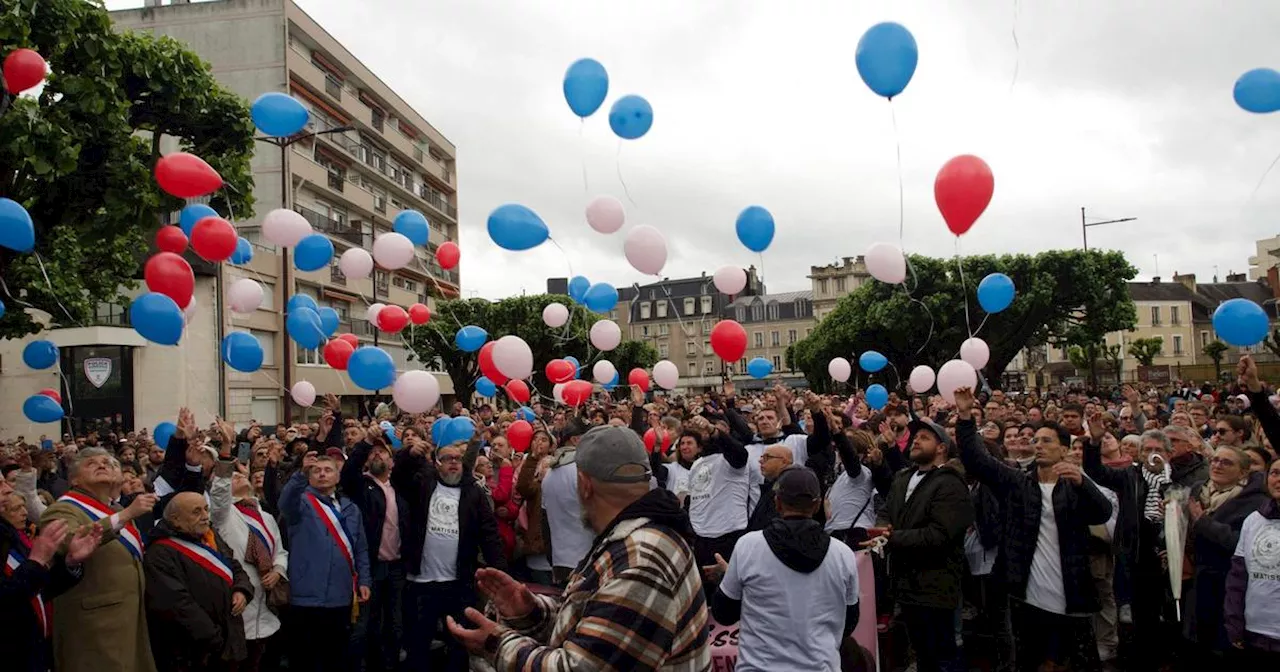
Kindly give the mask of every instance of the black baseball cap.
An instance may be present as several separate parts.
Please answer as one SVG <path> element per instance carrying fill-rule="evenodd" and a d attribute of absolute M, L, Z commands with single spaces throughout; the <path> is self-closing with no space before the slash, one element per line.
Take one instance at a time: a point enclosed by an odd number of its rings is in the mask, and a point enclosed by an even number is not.
<path fill-rule="evenodd" d="M 819 480 L 813 470 L 802 466 L 792 466 L 783 470 L 774 485 L 774 492 L 782 503 L 791 506 L 803 507 L 812 505 L 821 500 L 821 490 Z"/>

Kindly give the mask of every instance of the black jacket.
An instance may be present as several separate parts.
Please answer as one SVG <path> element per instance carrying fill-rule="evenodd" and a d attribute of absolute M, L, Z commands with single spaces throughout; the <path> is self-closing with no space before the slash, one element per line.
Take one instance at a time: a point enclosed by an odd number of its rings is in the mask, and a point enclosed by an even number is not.
<path fill-rule="evenodd" d="M 1137 562 L 1139 551 L 1139 530 L 1143 520 L 1145 503 L 1148 491 L 1148 486 L 1140 471 L 1143 467 L 1139 465 L 1117 468 L 1108 467 L 1101 461 L 1101 447 L 1091 439 L 1085 442 L 1083 457 L 1083 469 L 1086 475 L 1099 485 L 1117 493 L 1118 505 L 1117 519 L 1113 540 L 1115 551 L 1133 562 Z"/>
<path fill-rule="evenodd" d="M 1244 520 L 1270 500 L 1266 485 L 1266 473 L 1252 473 L 1248 482 L 1239 494 L 1219 506 L 1213 513 L 1204 515 L 1188 528 L 1188 535 L 1193 550 L 1192 559 L 1194 563 L 1194 602 L 1184 606 L 1187 633 L 1203 645 L 1221 649 L 1227 645 L 1224 627 L 1224 598 L 1227 579 Z"/>
<path fill-rule="evenodd" d="M 1210 474 L 1209 464 L 1200 453 L 1190 453 L 1179 459 L 1171 461 L 1171 480 L 1174 485 L 1191 489 L 1195 489 L 1207 482 Z"/>
<path fill-rule="evenodd" d="M 69 572 L 58 555 L 50 569 L 29 559 L 30 547 L 7 521 L 0 519 L 0 562 L 7 562 L 12 549 L 25 559 L 12 574 L 6 568 L 0 575 L 0 656 L 4 669 L 16 672 L 45 672 L 52 664 L 51 641 L 44 637 L 32 600 L 35 595 L 40 594 L 46 606 L 51 608 L 53 598 L 75 585 L 80 580 L 80 574 Z"/>
<path fill-rule="evenodd" d="M 960 605 L 961 580 L 967 569 L 963 546 L 966 530 L 975 520 L 967 486 L 958 471 L 945 465 L 930 470 L 918 483 L 909 500 L 906 493 L 911 477 L 918 471 L 913 467 L 898 472 L 889 488 L 884 518 L 893 528 L 886 547 L 889 555 L 889 570 L 894 596 L 904 604 L 927 607 L 953 609 Z"/>
<path fill-rule="evenodd" d="M 364 474 L 363 471 L 373 447 L 367 442 L 361 441 L 354 446 L 343 467 L 340 476 L 340 487 L 343 493 L 354 502 L 361 512 L 371 566 L 378 561 L 378 554 L 386 515 L 387 503 L 384 491 L 373 476 Z M 408 508 L 407 500 L 396 490 L 394 494 L 398 518 L 397 523 L 402 544 L 409 532 L 406 512 Z"/>
<path fill-rule="evenodd" d="M 956 435 L 966 472 L 993 489 L 1004 502 L 1006 519 L 1004 553 L 1010 595 L 1024 601 L 1040 530 L 1042 499 L 1034 463 L 1025 471 L 997 460 L 985 450 L 973 419 L 963 419 L 956 423 Z M 1100 604 L 1091 574 L 1088 547 L 1090 534 L 1088 526 L 1105 524 L 1111 516 L 1112 505 L 1091 480 L 1084 478 L 1078 486 L 1063 480 L 1057 482 L 1052 492 L 1055 520 L 1057 525 L 1067 614 L 1084 614 L 1098 611 Z"/>

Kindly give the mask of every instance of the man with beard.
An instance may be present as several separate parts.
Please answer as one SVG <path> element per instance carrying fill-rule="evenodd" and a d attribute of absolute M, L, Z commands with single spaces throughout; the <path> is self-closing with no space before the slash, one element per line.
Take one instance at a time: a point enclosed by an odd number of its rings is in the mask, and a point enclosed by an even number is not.
<path fill-rule="evenodd" d="M 401 555 L 408 580 L 406 618 L 407 670 L 429 669 L 431 648 L 440 618 L 444 616 L 462 620 L 464 611 L 478 603 L 474 581 L 478 557 L 482 555 L 488 566 L 505 570 L 506 564 L 494 513 L 485 494 L 464 467 L 464 445 L 461 441 L 441 447 L 435 452 L 434 464 L 427 459 L 424 444 L 416 442 L 398 451 L 392 475 L 392 483 L 405 502 Z M 468 654 L 453 636 L 445 636 L 449 656 L 445 670 L 464 671 L 468 669 Z M 479 453 L 478 435 L 467 449 L 468 454 Z"/>

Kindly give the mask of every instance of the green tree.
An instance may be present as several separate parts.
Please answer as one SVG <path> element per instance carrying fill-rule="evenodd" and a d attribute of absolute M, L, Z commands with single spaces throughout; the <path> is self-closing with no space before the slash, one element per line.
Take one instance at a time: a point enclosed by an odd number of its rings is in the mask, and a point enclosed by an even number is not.
<path fill-rule="evenodd" d="M 1128 347 L 1128 354 L 1136 358 L 1141 366 L 1151 366 L 1155 358 L 1161 354 L 1163 345 L 1163 337 L 1158 337 L 1142 338 L 1131 341 Z"/>
<path fill-rule="evenodd" d="M 1123 364 L 1123 348 L 1118 344 L 1104 346 L 1100 353 L 1102 359 L 1106 361 L 1115 376 L 1115 382 L 1120 384 Z"/>
<path fill-rule="evenodd" d="M 579 360 L 583 379 L 591 380 L 591 369 L 596 360 L 609 359 L 619 371 L 621 385 L 625 385 L 627 372 L 633 367 L 650 368 L 659 357 L 651 344 L 635 341 L 625 341 L 614 351 L 603 353 L 589 345 L 589 327 L 602 318 L 577 306 L 566 296 L 545 294 L 513 297 L 494 302 L 481 299 L 455 300 L 438 302 L 430 323 L 413 329 L 405 341 L 412 351 L 414 358 L 424 362 L 436 362 L 451 377 L 456 395 L 463 399 L 470 398 L 479 377 L 478 353 L 465 353 L 458 349 L 454 341 L 456 333 L 462 326 L 473 325 L 482 327 L 493 340 L 509 334 L 519 335 L 529 346 L 535 360 L 531 386 L 547 400 L 551 399 L 552 385 L 545 376 L 545 366 L 550 360 L 572 355 Z M 542 320 L 543 309 L 554 301 L 573 307 L 569 324 L 557 329 L 548 328 Z"/>
<path fill-rule="evenodd" d="M 1280 357 L 1280 327 L 1275 327 L 1264 339 L 1262 343 L 1273 355 Z"/>
<path fill-rule="evenodd" d="M 1098 389 L 1098 361 L 1104 354 L 1106 347 L 1103 343 L 1092 342 L 1081 345 L 1070 345 L 1067 351 L 1068 360 L 1077 371 L 1087 371 L 1089 375 L 1091 388 Z"/>
<path fill-rule="evenodd" d="M 831 386 L 826 366 L 833 356 L 850 358 L 872 348 L 884 354 L 904 378 L 917 363 L 937 367 L 958 355 L 959 346 L 974 330 L 990 347 L 990 359 L 983 372 L 989 380 L 997 380 L 1010 361 L 1027 345 L 1100 343 L 1107 332 L 1132 328 L 1137 316 L 1125 283 L 1137 273 L 1119 252 L 1069 250 L 1027 255 L 976 256 L 963 258 L 963 280 L 955 260 L 911 256 L 910 295 L 900 286 L 870 281 L 842 299 L 809 336 L 788 348 L 788 365 L 804 372 L 811 386 L 825 390 Z M 987 316 L 976 303 L 976 286 L 984 276 L 999 271 L 1012 277 L 1018 292 L 1010 308 Z"/>
<path fill-rule="evenodd" d="M 35 48 L 50 64 L 53 71 L 38 99 L 1 95 L 0 136 L 0 194 L 24 205 L 35 221 L 36 255 L 0 251 L 0 275 L 7 288 L 9 309 L 0 321 L 0 337 L 19 337 L 39 329 L 14 298 L 51 314 L 56 323 L 84 323 L 100 303 L 122 303 L 121 291 L 134 285 L 161 213 L 179 210 L 185 202 L 162 193 L 152 176 L 164 136 L 176 139 L 180 148 L 200 156 L 219 172 L 229 187 L 214 197 L 212 207 L 240 218 L 252 216 L 252 178 L 250 170 L 254 132 L 246 101 L 222 88 L 204 62 L 173 39 L 137 33 L 115 33 L 102 3 L 79 0 L 0 0 L 0 46 Z"/>
<path fill-rule="evenodd" d="M 1224 342 L 1216 339 L 1208 343 L 1203 347 L 1203 353 L 1210 358 L 1213 362 L 1215 370 L 1215 380 L 1220 380 L 1222 375 L 1222 363 L 1224 355 L 1229 348 Z"/>

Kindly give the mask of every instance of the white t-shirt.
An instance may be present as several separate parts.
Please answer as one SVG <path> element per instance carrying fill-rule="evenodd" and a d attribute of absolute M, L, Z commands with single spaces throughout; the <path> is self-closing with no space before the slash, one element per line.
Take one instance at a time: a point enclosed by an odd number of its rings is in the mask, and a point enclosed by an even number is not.
<path fill-rule="evenodd" d="M 589 553 L 595 536 L 593 532 L 583 525 L 581 504 L 578 497 L 576 464 L 570 463 L 548 470 L 542 482 L 542 505 L 547 514 L 551 537 L 551 561 L 554 566 L 573 568 Z"/>
<path fill-rule="evenodd" d="M 1026 591 L 1026 602 L 1043 610 L 1056 614 L 1066 614 L 1066 602 L 1057 523 L 1053 506 L 1052 495 L 1056 483 L 1039 483 L 1042 501 L 1039 530 L 1028 583 Z"/>
<path fill-rule="evenodd" d="M 1267 519 L 1258 511 L 1248 516 L 1244 522 L 1234 555 L 1244 559 L 1248 577 L 1245 595 L 1245 627 L 1247 631 L 1275 639 L 1280 638 L 1280 520 Z"/>
<path fill-rule="evenodd" d="M 780 443 L 787 446 L 792 451 L 792 461 L 793 465 L 805 466 L 808 457 L 807 448 L 807 434 L 792 434 L 780 439 L 766 440 L 759 443 L 750 444 L 746 446 L 749 458 L 749 463 L 758 465 L 761 456 L 766 448 Z"/>
<path fill-rule="evenodd" d="M 918 485 L 929 472 L 927 471 L 917 471 L 910 476 L 906 492 L 904 498 L 904 502 L 909 500 Z"/>
<path fill-rule="evenodd" d="M 746 528 L 754 499 L 751 495 L 753 488 L 758 496 L 758 486 L 753 486 L 754 476 L 749 464 L 739 469 L 733 468 L 721 453 L 701 457 L 692 465 L 688 479 L 689 485 L 689 514 L 694 532 L 698 537 L 713 538 Z"/>
<path fill-rule="evenodd" d="M 728 597 L 742 602 L 737 666 L 739 672 L 798 670 L 820 670 L 836 672 L 840 669 L 839 651 L 847 607 L 859 602 L 859 586 L 854 552 L 845 543 L 832 539 L 821 565 L 814 572 L 802 573 L 789 568 L 773 554 L 761 531 L 747 533 L 737 542 L 720 589 Z"/>
<path fill-rule="evenodd" d="M 459 513 L 460 487 L 453 487 L 438 483 L 432 495 L 429 506 L 427 526 L 419 572 L 415 575 L 409 575 L 409 580 L 419 583 L 453 581 L 457 579 L 457 565 L 459 534 Z"/>
<path fill-rule="evenodd" d="M 667 476 L 666 489 L 678 496 L 689 492 L 689 478 L 690 470 L 681 465 L 678 461 L 664 464 L 667 470 Z"/>
<path fill-rule="evenodd" d="M 874 526 L 874 507 L 868 504 L 873 494 L 873 486 L 870 470 L 863 464 L 857 478 L 851 477 L 846 471 L 842 470 L 828 494 L 829 516 L 824 529 L 828 532 L 845 530 L 855 527 L 869 528 Z"/>

